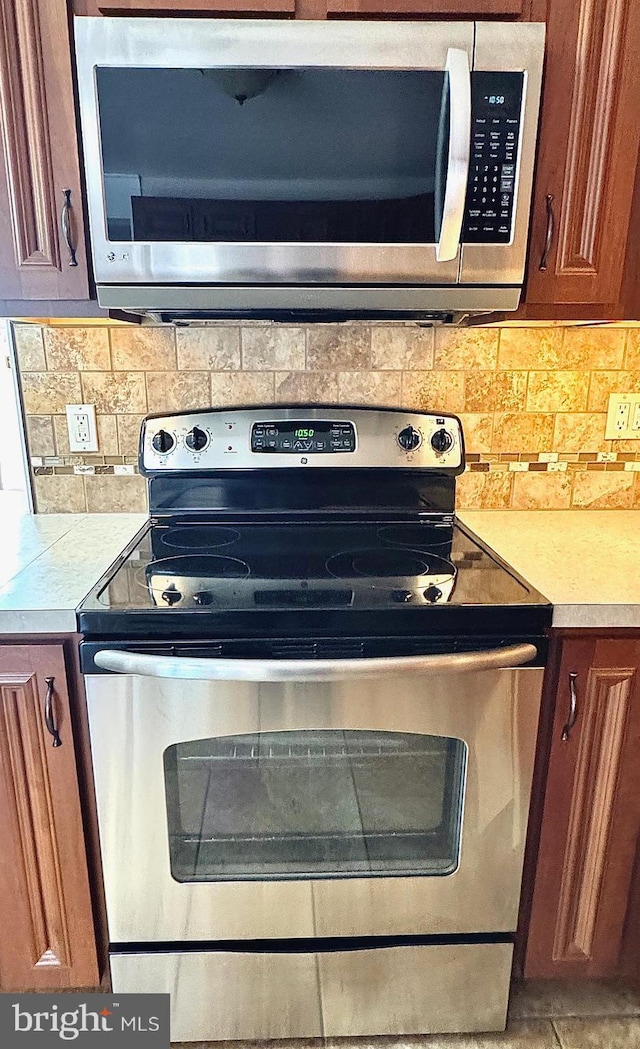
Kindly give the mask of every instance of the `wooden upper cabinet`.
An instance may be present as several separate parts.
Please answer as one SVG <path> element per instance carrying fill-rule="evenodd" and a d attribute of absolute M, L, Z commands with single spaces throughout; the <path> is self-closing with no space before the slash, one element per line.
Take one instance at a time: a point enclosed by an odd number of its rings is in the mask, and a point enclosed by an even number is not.
<path fill-rule="evenodd" d="M 62 645 L 0 645 L 0 915 L 0 991 L 98 987 L 99 980 L 93 915 L 90 895 L 73 734 Z M 57 747 L 51 729 L 60 735 Z"/>
<path fill-rule="evenodd" d="M 614 977 L 618 973 L 625 917 L 640 825 L 640 640 L 629 639 L 567 640 L 562 646 L 552 739 L 523 975 L 532 978 Z"/>
<path fill-rule="evenodd" d="M 498 17 L 531 19 L 539 16 L 534 12 L 547 0 L 72 0 L 73 12 L 80 15 L 155 14 L 203 14 L 220 15 L 236 13 L 292 17 L 307 19 L 375 17 L 405 18 L 420 17 L 446 18 L 451 17 L 475 18 Z"/>
<path fill-rule="evenodd" d="M 640 50 L 640 4 L 635 0 L 549 0 L 546 66 L 525 302 L 531 304 L 618 304 L 621 292 L 640 134 L 640 78 L 637 71 L 637 57 Z M 541 266 L 549 233 L 546 269 Z"/>
<path fill-rule="evenodd" d="M 71 51 L 66 0 L 0 0 L 0 299 L 89 299 L 89 290 L 72 76 Z M 75 251 L 75 266 L 62 227 L 68 223 L 68 239 Z M 63 219 L 67 190 L 70 207 Z"/>

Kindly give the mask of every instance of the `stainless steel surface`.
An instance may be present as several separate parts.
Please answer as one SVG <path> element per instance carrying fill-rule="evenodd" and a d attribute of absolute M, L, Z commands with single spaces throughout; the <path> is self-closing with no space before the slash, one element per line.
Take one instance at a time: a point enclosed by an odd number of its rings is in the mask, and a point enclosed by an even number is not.
<path fill-rule="evenodd" d="M 72 246 L 70 223 L 71 201 L 71 188 L 63 190 L 64 201 L 61 212 L 61 224 L 63 235 L 69 255 L 68 264 L 71 267 L 77 267 L 76 249 Z"/>
<path fill-rule="evenodd" d="M 352 679 L 376 679 L 393 675 L 454 674 L 468 674 L 523 665 L 536 657 L 537 651 L 533 644 L 520 644 L 492 650 L 469 653 L 445 654 L 405 657 L 346 659 L 289 660 L 215 659 L 146 655 L 132 652 L 102 650 L 95 655 L 96 666 L 121 674 L 175 680 L 276 682 L 311 682 L 340 681 Z"/>
<path fill-rule="evenodd" d="M 171 1041 L 232 1040 L 261 1040 L 369 1035 L 402 1035 L 464 1031 L 502 1030 L 505 1025 L 512 951 L 510 944 L 470 944 L 466 945 L 391 947 L 379 950 L 341 951 L 313 954 L 209 952 L 111 955 L 111 972 L 114 992 L 171 992 Z"/>
<path fill-rule="evenodd" d="M 141 434 L 142 464 L 145 469 L 161 472 L 201 469 L 284 469 L 302 465 L 309 469 L 329 467 L 336 471 L 353 468 L 376 468 L 459 469 L 463 463 L 463 437 L 461 423 L 455 416 L 394 411 L 360 410 L 356 408 L 290 407 L 267 406 L 239 411 L 197 411 L 157 417 L 145 420 Z M 356 447 L 354 452 L 300 454 L 251 452 L 251 428 L 253 424 L 271 421 L 353 423 L 356 435 Z M 423 437 L 419 447 L 407 453 L 398 443 L 398 433 L 410 425 Z M 195 453 L 186 446 L 185 437 L 196 426 L 207 434 L 209 442 L 201 452 Z M 438 454 L 430 445 L 433 434 L 445 428 L 453 442 L 447 451 Z M 157 452 L 152 443 L 154 437 L 162 429 L 176 440 L 170 452 Z"/>
<path fill-rule="evenodd" d="M 495 22 L 477 22 L 473 66 L 474 70 L 523 70 L 525 77 L 519 148 L 516 170 L 516 194 L 514 200 L 514 223 L 511 243 L 494 245 L 470 244 L 463 246 L 460 279 L 463 284 L 521 284 L 524 276 L 536 147 L 544 55 L 545 27 L 544 23 L 501 23 Z"/>
<path fill-rule="evenodd" d="M 106 235 L 95 69 L 97 65 L 203 68 L 247 67 L 262 68 L 331 67 L 383 69 L 444 70 L 449 48 L 464 50 L 471 60 L 474 32 L 473 22 L 398 22 L 175 19 L 169 34 L 162 18 L 75 18 L 75 31 L 80 107 L 94 273 L 98 284 L 175 283 L 186 281 L 210 284 L 222 281 L 248 283 L 400 282 L 455 285 L 458 275 L 458 254 L 449 262 L 437 262 L 435 245 L 209 243 L 111 242 Z M 186 301 L 182 295 L 171 305 L 176 309 Z"/>
<path fill-rule="evenodd" d="M 561 738 L 563 742 L 567 742 L 570 738 L 571 731 L 575 725 L 578 716 L 577 703 L 577 673 L 571 672 L 569 675 L 569 686 L 570 702 L 568 719 L 563 729 Z"/>
<path fill-rule="evenodd" d="M 194 679 L 187 687 L 166 679 L 124 675 L 88 675 L 86 682 L 110 938 L 112 942 L 143 942 L 315 936 L 343 936 L 514 931 L 516 925 L 543 669 L 525 668 L 450 675 L 404 675 L 309 683 L 208 682 Z M 442 877 L 391 877 L 199 883 L 180 883 L 171 878 L 163 765 L 163 752 L 175 743 L 246 733 L 318 729 L 376 730 L 420 733 L 461 739 L 469 746 L 460 864 L 454 874 Z"/>
<path fill-rule="evenodd" d="M 131 276 L 126 284 L 113 285 L 97 283 L 98 300 L 101 307 L 144 312 L 169 312 L 277 310 L 398 311 L 452 312 L 461 313 L 474 312 L 513 311 L 518 308 L 521 292 L 520 286 L 487 285 L 468 287 L 454 285 L 455 274 L 450 287 L 419 286 L 407 287 L 400 285 L 393 287 L 366 285 L 352 287 L 309 285 L 302 282 L 295 285 L 262 287 L 255 285 L 236 286 L 173 284 L 174 285 L 133 284 Z M 180 273 L 181 280 L 191 280 L 190 270 Z"/>
<path fill-rule="evenodd" d="M 552 246 L 555 228 L 555 218 L 553 205 L 554 201 L 554 196 L 549 193 L 546 197 L 547 227 L 544 247 L 538 270 L 543 272 L 547 270 L 548 257 Z"/>
<path fill-rule="evenodd" d="M 447 174 L 440 238 L 435 251 L 438 262 L 449 261 L 458 258 L 468 182 L 471 132 L 471 77 L 467 51 L 449 48 L 446 65 L 449 81 L 450 117 Z"/>

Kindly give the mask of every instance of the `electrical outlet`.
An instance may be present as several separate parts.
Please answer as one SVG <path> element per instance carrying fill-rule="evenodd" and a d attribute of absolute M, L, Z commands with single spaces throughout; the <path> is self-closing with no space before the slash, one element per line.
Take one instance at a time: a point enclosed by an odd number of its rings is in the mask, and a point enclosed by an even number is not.
<path fill-rule="evenodd" d="M 636 439 L 640 441 L 640 393 L 631 393 L 627 394 L 610 394 L 605 435 L 606 440 Z"/>
<path fill-rule="evenodd" d="M 90 404 L 66 405 L 67 425 L 71 452 L 98 452 L 98 443 L 95 406 Z"/>

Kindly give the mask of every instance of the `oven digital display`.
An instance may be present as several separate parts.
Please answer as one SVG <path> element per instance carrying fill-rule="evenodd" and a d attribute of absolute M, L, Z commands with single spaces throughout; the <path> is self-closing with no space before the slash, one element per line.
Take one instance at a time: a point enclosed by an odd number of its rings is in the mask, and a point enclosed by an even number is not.
<path fill-rule="evenodd" d="M 354 452 L 356 445 L 355 428 L 353 423 L 338 421 L 313 421 L 298 420 L 294 421 L 267 421 L 253 424 L 251 435 L 251 448 L 253 452 L 265 453 L 304 454 Z"/>

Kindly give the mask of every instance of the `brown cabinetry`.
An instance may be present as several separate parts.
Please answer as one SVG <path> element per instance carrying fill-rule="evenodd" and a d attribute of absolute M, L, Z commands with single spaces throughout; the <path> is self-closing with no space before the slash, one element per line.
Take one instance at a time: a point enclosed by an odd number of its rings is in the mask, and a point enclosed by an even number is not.
<path fill-rule="evenodd" d="M 71 51 L 66 0 L 0 0 L 0 306 L 3 300 L 88 300 L 89 291 L 72 76 Z"/>
<path fill-rule="evenodd" d="M 99 982 L 95 932 L 89 882 L 71 712 L 63 644 L 0 645 L 0 883 L 0 991 L 96 987 Z"/>
<path fill-rule="evenodd" d="M 526 977 L 612 977 L 619 969 L 626 910 L 640 824 L 640 636 L 590 637 L 566 638 L 559 647 L 559 666 L 549 668 L 550 676 L 557 679 L 551 743 L 524 967 Z"/>
<path fill-rule="evenodd" d="M 243 13 L 266 16 L 280 16 L 312 19 L 374 17 L 404 18 L 421 17 L 445 18 L 450 17 L 482 18 L 487 17 L 530 18 L 545 17 L 536 12 L 547 0 L 73 0 L 74 13 L 82 15 L 147 14 L 225 14 Z"/>
<path fill-rule="evenodd" d="M 547 54 L 525 299 L 527 317 L 582 316 L 571 304 L 588 306 L 593 317 L 618 318 L 625 271 L 627 245 L 631 246 L 629 226 L 640 137 L 640 79 L 637 75 L 637 55 L 640 48 L 640 4 L 635 0 L 548 0 Z"/>

